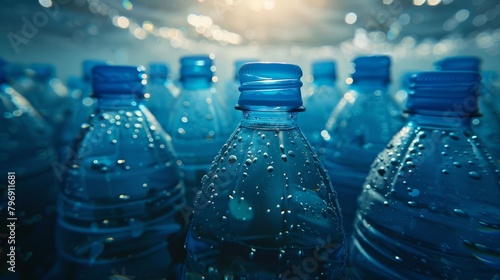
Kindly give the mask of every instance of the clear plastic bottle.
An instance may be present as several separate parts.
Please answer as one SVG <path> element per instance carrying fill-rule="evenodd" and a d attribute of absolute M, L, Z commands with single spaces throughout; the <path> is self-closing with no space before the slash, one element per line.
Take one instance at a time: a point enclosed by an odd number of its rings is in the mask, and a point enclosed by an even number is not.
<path fill-rule="evenodd" d="M 354 71 L 351 75 L 352 82 L 349 89 L 344 95 L 332 113 L 322 134 L 324 141 L 324 150 L 321 150 L 321 157 L 336 189 L 344 218 L 344 227 L 346 231 L 346 236 L 350 237 L 357 203 L 356 199 L 360 193 L 364 181 L 369 172 L 371 164 L 379 152 L 383 150 L 391 138 L 404 124 L 404 120 L 398 106 L 390 95 L 389 91 L 390 73 L 390 57 L 381 55 L 379 56 L 361 56 L 353 60 Z"/>
<path fill-rule="evenodd" d="M 168 119 L 175 101 L 175 97 L 172 93 L 178 91 L 173 84 L 169 76 L 169 68 L 167 64 L 157 62 L 159 63 L 150 63 L 149 66 L 148 83 L 146 89 L 150 96 L 145 102 L 146 107 L 150 110 L 162 126 L 163 127 L 167 127 Z"/>
<path fill-rule="evenodd" d="M 472 129 L 481 139 L 495 160 L 497 165 L 500 165 L 500 116 L 496 110 L 495 104 L 500 102 L 497 96 L 492 92 L 492 88 L 487 86 L 486 83 L 482 82 L 479 92 L 480 94 L 478 99 L 480 111 L 480 115 L 472 120 Z M 445 58 L 435 63 L 437 70 L 448 71 L 472 71 L 480 73 L 480 69 L 481 59 L 476 56 L 455 56 Z M 468 106 L 466 103 L 461 106 Z"/>
<path fill-rule="evenodd" d="M 5 66 L 0 68 L 0 171 L 4 178 L 0 183 L 0 217 L 4 224 L 2 232 L 14 237 L 2 242 L 2 270 L 0 278 L 5 279 L 39 279 L 49 270 L 53 263 L 55 254 L 53 237 L 56 218 L 56 202 L 58 187 L 58 180 L 51 165 L 56 161 L 56 153 L 52 144 L 52 131 L 50 126 L 35 109 L 28 100 L 10 86 L 7 82 L 7 73 Z M 6 270 L 13 266 L 7 262 L 12 260 L 16 274 Z M 12 253 L 11 246 L 16 249 Z"/>
<path fill-rule="evenodd" d="M 187 202 L 188 206 L 192 206 L 194 196 L 201 186 L 201 179 L 209 168 L 214 157 L 232 132 L 231 121 L 229 110 L 215 89 L 212 78 L 214 77 L 212 56 L 207 55 L 192 55 L 183 57 L 179 60 L 181 64 L 180 75 L 181 89 L 174 105 L 167 124 L 165 128 L 172 137 L 172 142 L 178 157 L 182 161 Z"/>
<path fill-rule="evenodd" d="M 412 77 L 407 107 L 410 120 L 394 137 L 383 152 L 378 155 L 364 184 L 355 221 L 355 230 L 350 256 L 350 262 L 353 268 L 353 277 L 357 279 L 498 279 L 500 275 L 499 233 L 500 215 L 500 176 L 499 171 L 481 143 L 481 139 L 473 134 L 471 123 L 478 110 L 476 101 L 480 79 L 479 74 L 472 72 L 421 72 Z M 456 107 L 468 103 L 470 107 Z"/>
<path fill-rule="evenodd" d="M 312 62 L 312 70 L 313 80 L 304 99 L 306 110 L 302 115 L 300 119 L 300 125 L 302 130 L 306 137 L 314 148 L 319 151 L 322 141 L 321 133 L 324 129 L 328 119 L 332 111 L 340 100 L 342 96 L 336 84 L 336 60 L 326 59 L 324 60 L 317 60 Z"/>
<path fill-rule="evenodd" d="M 59 216 L 57 225 L 58 263 L 55 273 L 62 279 L 105 279 L 127 275 L 143 279 L 162 279 L 174 272 L 168 238 L 180 232 L 179 210 L 184 203 L 184 190 L 177 161 L 174 155 L 170 137 L 163 130 L 149 110 L 140 103 L 144 93 L 145 77 L 144 68 L 131 66 L 95 66 L 93 70 L 93 91 L 98 100 L 96 109 L 89 119 L 88 123 L 83 124 L 81 134 L 74 144 L 75 151 L 68 160 L 59 200 Z"/>
<path fill-rule="evenodd" d="M 202 188 L 195 200 L 195 212 L 186 241 L 187 257 L 184 279 L 343 279 L 346 275 L 346 251 L 341 216 L 335 192 L 325 170 L 299 128 L 297 121 L 298 112 L 303 111 L 300 89 L 302 71 L 297 65 L 277 63 L 247 63 L 240 70 L 241 87 L 238 108 L 244 113 L 241 122 L 215 158 L 208 174 L 204 176 Z"/>

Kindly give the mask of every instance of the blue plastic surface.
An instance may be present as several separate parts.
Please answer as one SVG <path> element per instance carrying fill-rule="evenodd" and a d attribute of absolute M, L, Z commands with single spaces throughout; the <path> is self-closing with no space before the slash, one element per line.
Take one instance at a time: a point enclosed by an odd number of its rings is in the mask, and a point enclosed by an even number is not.
<path fill-rule="evenodd" d="M 447 84 L 452 88 L 460 88 L 464 82 L 475 85 L 479 84 L 479 75 L 456 71 L 451 79 L 449 73 L 418 73 L 413 80 L 414 93 L 409 96 L 409 102 L 421 95 L 430 99 L 428 103 L 416 103 L 407 123 L 394 137 L 373 163 L 370 173 L 364 184 L 355 223 L 355 232 L 350 254 L 350 262 L 353 267 L 353 279 L 496 279 L 500 268 L 498 249 L 498 226 L 500 222 L 500 206 L 498 202 L 500 195 L 500 175 L 497 168 L 481 144 L 481 139 L 471 133 L 471 118 L 469 113 L 448 115 L 447 107 L 433 106 L 433 113 L 427 111 L 429 103 L 449 104 L 449 92 L 443 91 L 443 86 Z M 477 99 L 477 86 L 473 86 L 466 92 L 458 92 L 463 101 Z M 435 113 L 441 109 L 441 116 Z"/>
<path fill-rule="evenodd" d="M 194 206 L 194 214 L 186 242 L 188 255 L 184 279 L 343 279 L 347 277 L 346 252 L 341 216 L 334 189 L 321 163 L 297 125 L 297 112 L 290 112 L 289 108 L 268 106 L 279 100 L 280 105 L 289 97 L 293 104 L 298 104 L 296 94 L 300 94 L 300 68 L 294 65 L 267 63 L 244 64 L 241 70 L 241 95 L 248 94 L 247 90 L 252 89 L 253 105 L 244 107 L 241 122 L 216 156 L 210 169 L 203 178 L 201 191 L 197 194 Z M 253 94 L 262 90 L 266 94 Z"/>

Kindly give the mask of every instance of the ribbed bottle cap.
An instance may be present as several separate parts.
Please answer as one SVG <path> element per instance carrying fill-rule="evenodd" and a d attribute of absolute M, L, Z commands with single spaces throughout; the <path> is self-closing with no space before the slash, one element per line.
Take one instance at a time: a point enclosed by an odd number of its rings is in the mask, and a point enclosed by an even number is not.
<path fill-rule="evenodd" d="M 438 61 L 434 63 L 436 70 L 447 71 L 470 71 L 479 72 L 480 70 L 481 59 L 479 57 L 471 56 L 457 56 L 453 57 L 448 57 Z"/>
<path fill-rule="evenodd" d="M 28 67 L 32 74 L 34 78 L 40 79 L 42 80 L 49 79 L 53 77 L 55 77 L 55 68 L 51 64 L 41 63 L 33 63 Z"/>
<path fill-rule="evenodd" d="M 240 94 L 237 107 L 241 109 L 249 108 L 250 106 L 281 107 L 287 111 L 297 110 L 296 111 L 304 110 L 300 90 L 302 83 L 299 78 L 303 75 L 300 67 L 296 65 L 282 63 L 256 62 L 254 63 L 247 63 L 242 66 L 240 70 Z"/>
<path fill-rule="evenodd" d="M 92 70 L 95 66 L 102 65 L 107 65 L 109 64 L 105 61 L 99 60 L 84 60 L 82 63 L 83 75 L 83 79 L 88 82 L 90 82 L 92 78 Z"/>
<path fill-rule="evenodd" d="M 410 77 L 410 90 L 406 106 L 408 113 L 434 115 L 443 114 L 445 111 L 448 116 L 470 117 L 478 113 L 477 97 L 481 78 L 477 72 L 467 71 L 434 71 L 432 72 L 419 72 Z"/>
<path fill-rule="evenodd" d="M 390 72 L 391 60 L 389 56 L 383 55 L 379 55 L 377 56 L 362 56 L 358 57 L 353 60 L 354 71 L 351 75 L 352 80 L 353 78 L 353 83 L 359 82 L 361 80 L 379 80 L 385 83 L 390 83 Z"/>
<path fill-rule="evenodd" d="M 319 60 L 313 61 L 312 66 L 312 74 L 314 78 L 321 77 L 325 77 L 331 79 L 336 79 L 336 63 L 334 60 L 328 59 L 330 60 Z"/>
<path fill-rule="evenodd" d="M 258 59 L 238 59 L 234 61 L 234 79 L 237 81 L 239 81 L 239 72 L 241 68 L 245 63 L 258 62 Z"/>
<path fill-rule="evenodd" d="M 212 58 L 208 55 L 194 55 L 190 56 L 185 56 L 180 59 L 181 68 L 180 72 L 181 80 L 187 77 L 205 77 L 211 79 L 214 74 L 213 67 L 213 62 Z"/>
<path fill-rule="evenodd" d="M 149 76 L 150 78 L 159 79 L 167 79 L 167 78 L 169 74 L 169 68 L 167 64 L 163 63 L 150 63 L 149 66 Z"/>
<path fill-rule="evenodd" d="M 121 66 L 99 65 L 92 68 L 92 77 L 93 91 L 96 96 L 101 98 L 106 97 L 113 98 L 117 96 L 130 96 L 143 97 L 145 90 L 146 80 L 147 76 L 145 73 L 145 68 L 141 66 Z"/>

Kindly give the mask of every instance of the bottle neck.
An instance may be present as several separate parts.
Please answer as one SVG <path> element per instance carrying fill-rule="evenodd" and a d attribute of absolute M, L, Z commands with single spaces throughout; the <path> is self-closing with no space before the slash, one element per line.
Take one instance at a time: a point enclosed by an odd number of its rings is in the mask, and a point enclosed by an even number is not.
<path fill-rule="evenodd" d="M 98 109 L 105 110 L 136 110 L 140 103 L 140 99 L 139 98 L 135 96 L 125 95 L 119 95 L 117 96 L 112 97 L 114 98 L 106 97 L 98 97 L 97 106 Z"/>
<path fill-rule="evenodd" d="M 271 130 L 274 129 L 293 129 L 298 127 L 297 112 L 275 111 L 260 111 L 242 110 L 243 116 L 240 124 L 243 127 L 255 129 Z"/>
<path fill-rule="evenodd" d="M 443 111 L 441 115 L 411 114 L 409 116 L 409 120 L 417 124 L 422 127 L 425 127 L 439 129 L 450 129 L 467 130 L 471 128 L 472 117 L 464 116 L 460 117 L 455 114 L 448 113 Z"/>
<path fill-rule="evenodd" d="M 322 76 L 316 76 L 318 77 L 314 77 L 313 84 L 315 84 L 317 86 L 331 86 L 331 87 L 335 86 L 336 80 L 331 78 L 332 77 Z"/>
<path fill-rule="evenodd" d="M 388 88 L 389 84 L 386 79 L 359 79 L 359 78 L 353 80 L 352 87 L 365 88 L 380 88 L 378 89 L 384 88 Z"/>
<path fill-rule="evenodd" d="M 189 90 L 206 89 L 210 88 L 213 84 L 211 77 L 183 77 L 181 80 L 182 84 L 182 87 Z"/>

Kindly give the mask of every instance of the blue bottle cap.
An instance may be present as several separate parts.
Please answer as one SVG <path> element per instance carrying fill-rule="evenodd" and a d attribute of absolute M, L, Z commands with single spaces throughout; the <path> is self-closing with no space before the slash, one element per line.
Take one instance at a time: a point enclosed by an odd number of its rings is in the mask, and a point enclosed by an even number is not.
<path fill-rule="evenodd" d="M 259 62 L 247 63 L 242 66 L 240 70 L 240 94 L 237 107 L 239 109 L 296 111 L 304 111 L 300 90 L 302 83 L 300 79 L 302 72 L 301 68 L 297 65 L 281 63 Z"/>
<path fill-rule="evenodd" d="M 33 63 L 28 67 L 32 74 L 34 78 L 38 79 L 43 80 L 49 79 L 55 76 L 55 68 L 51 64 L 41 63 Z"/>
<path fill-rule="evenodd" d="M 154 62 L 156 63 L 150 63 L 149 66 L 149 76 L 150 78 L 159 79 L 167 79 L 167 78 L 169 74 L 169 68 L 167 64 L 158 62 Z"/>
<path fill-rule="evenodd" d="M 209 55 L 193 55 L 191 56 L 185 56 L 180 59 L 181 69 L 180 71 L 181 79 L 182 80 L 187 77 L 205 77 L 210 79 L 214 76 L 214 71 L 212 70 L 213 62 Z"/>
<path fill-rule="evenodd" d="M 116 98 L 116 96 L 133 96 L 142 98 L 145 92 L 145 88 L 147 75 L 145 73 L 145 68 L 142 66 L 121 66 L 99 65 L 92 68 L 92 77 L 93 91 L 96 96 L 100 98 Z"/>
<path fill-rule="evenodd" d="M 442 115 L 460 117 L 468 117 L 477 115 L 478 111 L 477 98 L 481 77 L 477 72 L 469 71 L 432 71 L 430 72 L 419 72 L 410 77 L 410 90 L 406 106 L 409 113 L 417 114 L 436 115 Z"/>
<path fill-rule="evenodd" d="M 353 78 L 353 83 L 359 82 L 361 80 L 378 80 L 384 83 L 390 83 L 390 72 L 391 60 L 389 56 L 383 55 L 378 55 L 376 56 L 362 56 L 358 57 L 353 60 L 354 71 L 351 75 L 352 80 Z"/>
<path fill-rule="evenodd" d="M 327 59 L 323 60 L 317 60 L 312 62 L 312 74 L 314 78 L 320 77 L 324 77 L 335 80 L 336 78 L 336 64 L 335 60 L 330 59 Z"/>
<path fill-rule="evenodd" d="M 83 79 L 88 82 L 90 82 L 92 78 L 92 69 L 96 66 L 101 65 L 105 65 L 109 64 L 105 61 L 99 60 L 85 60 L 82 62 L 83 74 Z"/>
<path fill-rule="evenodd" d="M 456 56 L 454 57 L 448 57 L 438 61 L 434 63 L 436 70 L 447 71 L 470 71 L 479 72 L 480 70 L 481 58 L 474 56 Z"/>
<path fill-rule="evenodd" d="M 239 71 L 241 68 L 245 63 L 258 62 L 258 59 L 238 59 L 234 61 L 234 80 L 239 81 Z"/>

